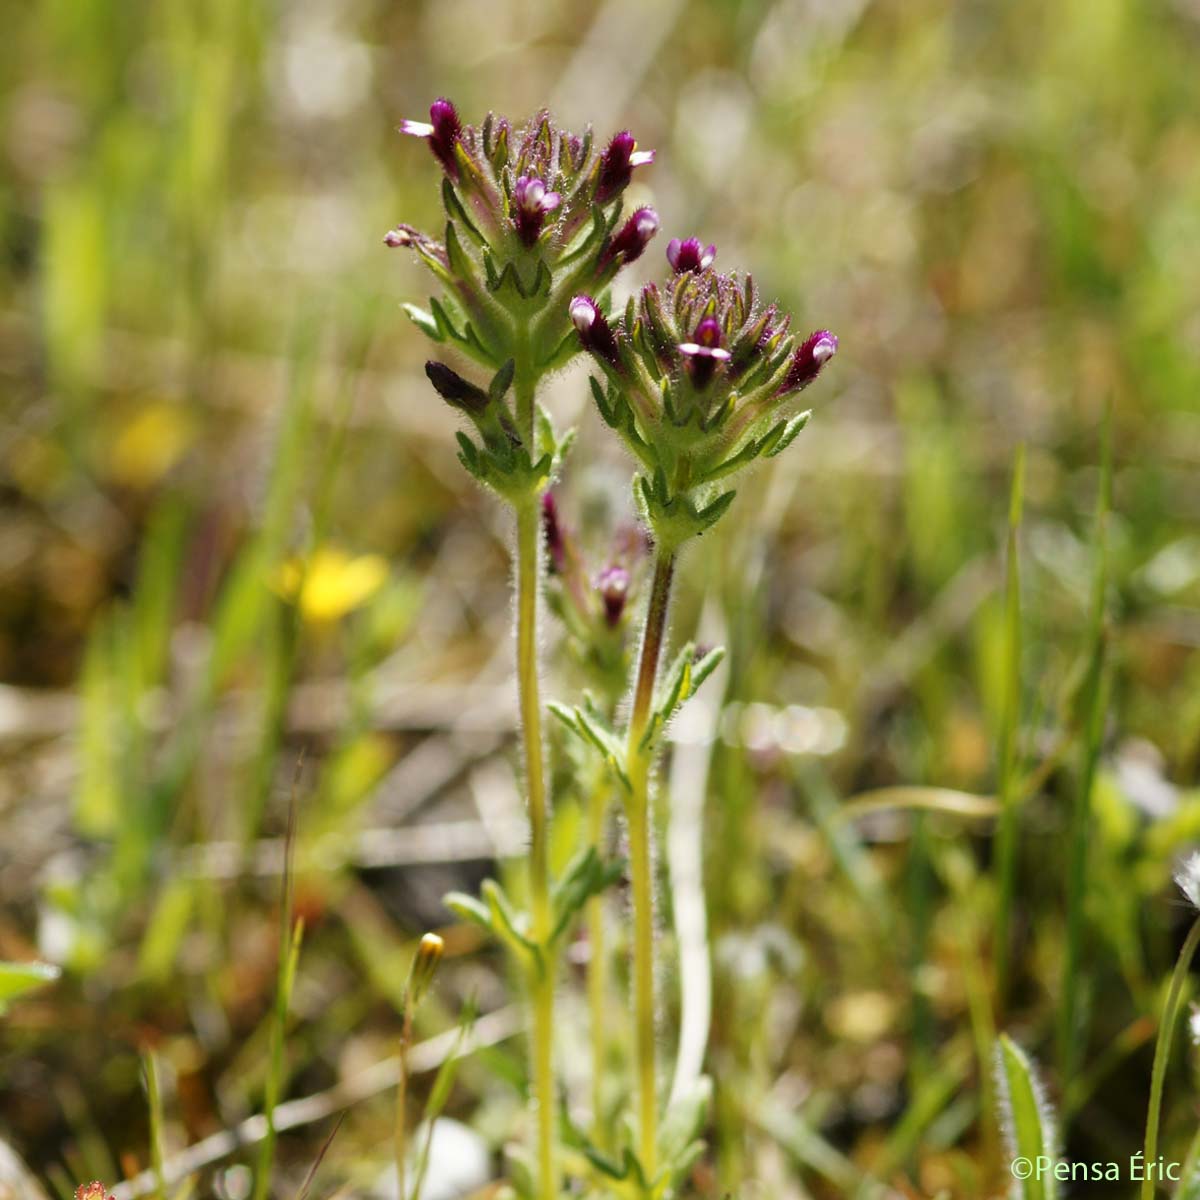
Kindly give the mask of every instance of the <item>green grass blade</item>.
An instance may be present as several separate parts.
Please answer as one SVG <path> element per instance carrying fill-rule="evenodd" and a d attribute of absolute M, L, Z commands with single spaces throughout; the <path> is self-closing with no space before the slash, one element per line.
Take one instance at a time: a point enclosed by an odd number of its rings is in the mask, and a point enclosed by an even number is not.
<path fill-rule="evenodd" d="M 1084 909 L 1087 890 L 1088 838 L 1092 797 L 1100 751 L 1107 699 L 1105 605 L 1108 582 L 1107 528 L 1110 505 L 1112 467 L 1111 409 L 1106 424 L 1101 481 L 1095 520 L 1093 590 L 1088 636 L 1087 666 L 1078 699 L 1077 721 L 1080 732 L 1080 760 L 1070 820 L 1066 936 L 1058 1026 L 1058 1048 L 1062 1085 L 1069 1088 L 1076 1071 L 1082 1037 L 1080 1026 L 1080 997 L 1086 969 L 1083 961 Z"/>
<path fill-rule="evenodd" d="M 4 1012 L 7 1005 L 14 1000 L 30 992 L 57 980 L 61 972 L 57 966 L 40 962 L 16 963 L 0 963 L 0 1016 Z"/>
<path fill-rule="evenodd" d="M 155 1181 L 154 1195 L 159 1200 L 166 1200 L 166 1187 L 163 1160 L 163 1113 L 161 1092 L 156 1060 L 150 1051 L 143 1053 L 143 1070 L 149 1113 L 149 1149 Z"/>
<path fill-rule="evenodd" d="M 1052 1171 L 1037 1171 L 1037 1163 L 1055 1159 L 1057 1141 L 1052 1112 L 1028 1056 L 1006 1035 L 1000 1035 L 996 1053 L 997 1079 L 1010 1162 L 1020 1159 L 1028 1160 L 1034 1167 L 1029 1179 L 1015 1179 L 1012 1195 L 1020 1200 L 1055 1200 L 1057 1189 Z"/>
<path fill-rule="evenodd" d="M 254 1200 L 265 1200 L 268 1193 L 277 1137 L 274 1114 L 282 1092 L 286 1070 L 285 1049 L 288 1016 L 304 928 L 302 918 L 292 922 L 294 883 L 294 853 L 296 838 L 296 803 L 293 791 L 286 842 L 286 852 L 281 901 L 280 953 L 275 1002 L 272 1019 L 270 1049 L 264 1104 L 267 1132 L 260 1149 L 258 1167 L 255 1173 Z"/>
<path fill-rule="evenodd" d="M 1002 1008 L 1008 985 L 1012 910 L 1016 878 L 1017 811 L 1018 803 L 1015 763 L 1017 732 L 1020 721 L 1020 686 L 1021 632 L 1019 534 L 1022 514 L 1025 453 L 1022 445 L 1017 451 L 1012 480 L 1007 541 L 1004 624 L 1005 642 L 1002 712 L 997 769 L 997 794 L 1001 811 L 996 850 L 997 894 L 994 936 L 996 994 Z"/>
<path fill-rule="evenodd" d="M 1151 1091 L 1147 1115 L 1143 1163 L 1149 1166 L 1157 1162 L 1159 1124 L 1166 1069 L 1172 1040 L 1182 1005 L 1189 971 L 1200 939 L 1200 919 L 1196 919 L 1182 948 L 1171 978 L 1159 1028 L 1152 1071 Z M 1149 1176 L 1142 1181 L 1141 1200 L 1153 1200 L 1156 1188 L 1154 1179 Z"/>

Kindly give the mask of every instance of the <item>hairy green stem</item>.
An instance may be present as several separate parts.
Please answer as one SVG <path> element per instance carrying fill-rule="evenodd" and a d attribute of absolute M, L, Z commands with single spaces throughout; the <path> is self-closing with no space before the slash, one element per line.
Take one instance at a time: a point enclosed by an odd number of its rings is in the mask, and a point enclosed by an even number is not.
<path fill-rule="evenodd" d="M 639 1098 L 639 1157 L 647 1180 L 652 1180 L 656 1171 L 657 1115 L 655 1044 L 653 867 L 652 863 L 650 785 L 652 754 L 640 746 L 652 715 L 652 703 L 659 662 L 666 637 L 670 592 L 675 560 L 673 552 L 659 550 L 641 645 L 628 737 L 628 772 L 631 785 L 628 806 L 630 854 L 634 915 L 633 957 L 635 1045 Z"/>
<path fill-rule="evenodd" d="M 533 939 L 543 946 L 542 962 L 530 980 L 532 1009 L 531 1056 L 533 1095 L 536 1108 L 536 1154 L 540 1200 L 556 1200 L 558 1189 L 555 1143 L 555 1112 L 553 1058 L 555 960 L 548 944 L 551 924 L 548 842 L 548 817 L 543 746 L 537 635 L 540 537 L 540 510 L 536 496 L 517 508 L 517 668 L 521 733 L 530 825 L 529 884 Z M 528 376 L 518 372 L 516 387 L 517 415 L 522 436 L 533 445 L 534 386 Z"/>
<path fill-rule="evenodd" d="M 603 1149 L 606 1142 L 603 1114 L 604 1088 L 603 1084 L 607 1057 L 607 1026 L 606 1011 L 609 990 L 605 899 L 603 895 L 597 895 L 588 900 L 586 916 L 590 951 L 587 972 L 587 989 L 592 1061 L 592 1091 L 593 1141 Z M 610 792 L 604 772 L 594 777 L 589 799 L 588 824 L 589 840 L 599 854 L 603 848 L 605 822 L 610 799 Z"/>
<path fill-rule="evenodd" d="M 1200 943 L 1200 919 L 1196 919 L 1182 948 L 1171 979 L 1159 1027 L 1152 1071 L 1151 1090 L 1146 1123 L 1143 1164 L 1144 1176 L 1141 1189 L 1141 1200 L 1153 1200 L 1155 1192 L 1155 1181 L 1150 1174 L 1151 1165 L 1157 1161 L 1159 1123 L 1166 1068 L 1176 1023 L 1191 962 Z"/>

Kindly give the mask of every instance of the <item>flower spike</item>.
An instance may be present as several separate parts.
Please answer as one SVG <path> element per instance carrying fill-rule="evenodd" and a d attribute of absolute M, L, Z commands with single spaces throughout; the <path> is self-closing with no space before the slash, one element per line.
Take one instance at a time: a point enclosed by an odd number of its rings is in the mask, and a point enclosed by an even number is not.
<path fill-rule="evenodd" d="M 756 459 L 781 453 L 802 430 L 810 414 L 792 410 L 789 398 L 812 382 L 837 350 L 837 338 L 826 329 L 814 333 L 798 347 L 788 333 L 789 319 L 774 303 L 761 304 L 750 278 L 710 270 L 712 248 L 691 239 L 672 244 L 667 253 L 673 273 L 664 284 L 647 284 L 610 327 L 590 296 L 576 296 L 570 310 L 582 345 L 603 369 L 602 379 L 592 378 L 592 388 L 602 419 L 619 434 L 642 468 L 634 494 L 659 547 L 671 549 L 711 527 L 727 509 L 735 494 L 721 482 Z"/>
<path fill-rule="evenodd" d="M 430 121 L 404 121 L 401 132 L 426 140 L 445 170 L 441 193 L 448 221 L 436 240 L 405 224 L 397 224 L 383 239 L 387 247 L 412 250 L 436 278 L 442 292 L 425 307 L 406 305 L 404 310 L 424 333 L 493 372 L 512 359 L 523 381 L 535 380 L 565 364 L 581 347 L 570 313 L 571 298 L 582 291 L 600 295 L 622 268 L 640 258 L 660 225 L 656 212 L 645 206 L 621 218 L 620 195 L 635 168 L 653 160 L 653 152 L 637 150 L 632 133 L 624 132 L 597 147 L 590 130 L 578 136 L 560 128 L 544 109 L 522 124 L 491 113 L 477 126 L 462 122 L 449 100 L 438 100 L 430 109 Z M 601 327 L 596 330 L 595 345 L 614 351 Z M 525 415 L 522 433 L 527 447 L 536 444 Z"/>

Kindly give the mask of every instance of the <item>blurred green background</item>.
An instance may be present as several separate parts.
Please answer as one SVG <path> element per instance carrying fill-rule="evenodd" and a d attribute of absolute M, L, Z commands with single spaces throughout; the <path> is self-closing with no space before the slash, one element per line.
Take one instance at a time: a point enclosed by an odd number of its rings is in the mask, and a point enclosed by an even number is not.
<path fill-rule="evenodd" d="M 728 641 L 731 665 L 710 713 L 711 753 L 681 736 L 681 784 L 705 797 L 706 901 L 717 1007 L 709 1057 L 719 1096 L 698 1193 L 851 1195 L 869 1170 L 903 1194 L 991 1195 L 1004 1185 L 982 1053 L 998 1019 L 1043 1062 L 1078 1159 L 1139 1146 L 1154 1016 L 1186 916 L 1167 890 L 1173 862 L 1200 837 L 1200 5 L 890 0 L 609 3 L 49 0 L 8 6 L 0 52 L 0 394 L 0 959 L 52 958 L 67 975 L 0 1025 L 0 1129 L 37 1172 L 59 1186 L 147 1165 L 137 1048 L 153 1044 L 166 1066 L 168 1140 L 176 1147 L 241 1121 L 260 1100 L 274 960 L 280 836 L 294 776 L 310 863 L 297 883 L 309 925 L 288 1094 L 315 1093 L 389 1052 L 412 936 L 448 920 L 437 899 L 514 845 L 505 525 L 454 462 L 453 418 L 421 377 L 427 345 L 398 308 L 426 288 L 414 262 L 381 244 L 397 220 L 439 229 L 438 167 L 396 124 L 447 94 L 473 122 L 491 107 L 517 120 L 548 104 L 568 127 L 631 128 L 658 160 L 639 174 L 630 201 L 654 203 L 664 230 L 638 269 L 657 276 L 667 236 L 700 234 L 810 328 L 834 328 L 842 340 L 809 429 L 684 566 L 678 627 Z M 1021 825 L 1012 993 L 1003 1008 L 991 988 L 992 824 L 941 812 L 839 815 L 839 803 L 870 788 L 906 784 L 993 794 L 1007 653 L 1002 584 L 1009 484 L 1018 444 L 1026 445 L 1019 768 L 1028 784 Z M 1088 812 L 1084 946 L 1077 982 L 1081 1066 L 1066 1077 L 1054 1033 L 1062 1001 L 1068 822 L 1086 751 L 1073 698 L 1086 662 L 1105 411 L 1112 410 L 1113 512 L 1107 524 L 1107 699 L 1098 783 Z M 553 404 L 583 427 L 562 487 L 566 508 L 598 546 L 629 511 L 626 464 L 588 407 L 583 372 L 555 381 Z M 516 1040 L 464 1071 L 452 1107 L 493 1145 L 520 1123 Z M 490 1010 L 506 999 L 500 964 L 458 932 L 436 1032 L 471 989 Z M 324 1169 L 365 1187 L 389 1116 L 381 1100 L 358 1106 Z M 1170 1076 L 1164 1147 L 1181 1153 L 1195 1127 L 1195 1064 L 1179 1053 Z M 281 1169 L 302 1175 L 324 1136 L 306 1127 L 283 1139 Z M 375 834 L 415 824 L 434 831 L 388 841 Z"/>

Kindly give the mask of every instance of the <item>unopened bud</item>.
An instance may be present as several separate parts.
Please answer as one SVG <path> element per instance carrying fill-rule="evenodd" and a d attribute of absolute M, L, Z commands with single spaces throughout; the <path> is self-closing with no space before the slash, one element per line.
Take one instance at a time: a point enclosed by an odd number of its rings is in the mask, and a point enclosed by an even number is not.
<path fill-rule="evenodd" d="M 572 300 L 569 307 L 569 315 L 579 335 L 580 341 L 584 349 L 615 366 L 619 364 L 619 354 L 615 336 L 608 322 L 592 298 L 585 295 L 579 295 Z"/>
<path fill-rule="evenodd" d="M 619 624 L 625 609 L 630 587 L 630 574 L 624 567 L 614 564 L 602 570 L 596 580 L 596 586 L 602 601 L 606 623 L 610 628 L 614 628 Z"/>
<path fill-rule="evenodd" d="M 654 208 L 644 207 L 636 210 L 623 225 L 605 249 L 599 264 L 602 267 L 614 261 L 624 265 L 631 263 L 640 257 L 658 230 L 660 221 Z"/>
<path fill-rule="evenodd" d="M 780 391 L 784 393 L 802 390 L 815 380 L 827 361 L 834 356 L 838 348 L 838 337 L 828 330 L 821 330 L 813 333 L 804 341 L 796 351 Z"/>
<path fill-rule="evenodd" d="M 415 1009 L 419 1004 L 428 990 L 444 952 L 444 940 L 436 934 L 426 932 L 421 939 L 411 966 L 406 991 L 406 1003 L 410 1009 Z"/>
<path fill-rule="evenodd" d="M 452 406 L 477 417 L 484 415 L 489 403 L 489 396 L 484 390 L 472 384 L 443 363 L 431 360 L 425 364 L 426 374 L 438 394 Z"/>

